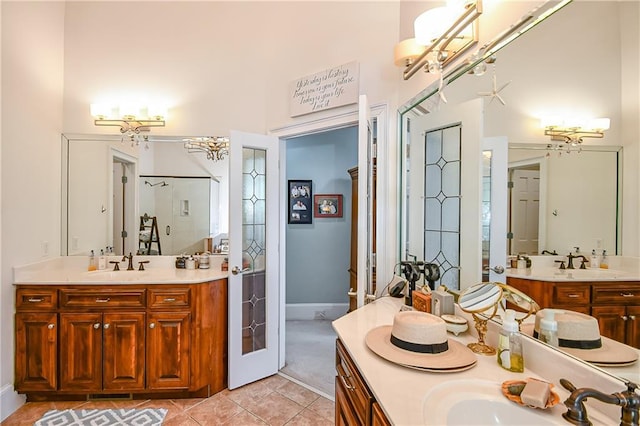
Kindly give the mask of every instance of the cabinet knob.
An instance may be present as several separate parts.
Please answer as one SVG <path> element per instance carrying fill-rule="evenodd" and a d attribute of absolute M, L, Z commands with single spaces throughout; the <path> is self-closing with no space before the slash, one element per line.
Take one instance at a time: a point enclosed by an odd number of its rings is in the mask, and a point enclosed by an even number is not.
<path fill-rule="evenodd" d="M 155 323 L 150 323 L 149 326 L 150 329 L 154 329 L 155 327 Z"/>
<path fill-rule="evenodd" d="M 629 318 L 630 320 L 635 321 L 636 318 L 635 315 L 630 315 Z"/>
<path fill-rule="evenodd" d="M 94 329 L 99 329 L 100 327 L 100 323 L 95 323 L 93 326 Z"/>
<path fill-rule="evenodd" d="M 108 329 L 110 328 L 110 324 L 109 323 L 105 323 L 103 327 L 104 329 Z"/>
<path fill-rule="evenodd" d="M 628 320 L 628 316 L 624 315 L 625 316 L 621 316 L 621 318 L 623 321 L 627 321 Z"/>
<path fill-rule="evenodd" d="M 47 328 L 50 330 L 51 330 L 56 326 L 53 324 L 48 324 Z"/>

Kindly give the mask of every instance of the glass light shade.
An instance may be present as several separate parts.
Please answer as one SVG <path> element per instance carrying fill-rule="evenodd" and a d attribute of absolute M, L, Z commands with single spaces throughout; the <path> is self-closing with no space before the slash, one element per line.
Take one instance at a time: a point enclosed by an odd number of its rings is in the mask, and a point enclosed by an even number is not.
<path fill-rule="evenodd" d="M 97 103 L 95 104 L 91 104 L 90 107 L 91 114 L 94 118 L 99 119 L 105 119 L 111 117 L 112 109 L 111 105 L 105 104 L 101 104 Z"/>
<path fill-rule="evenodd" d="M 162 120 L 162 119 L 166 118 L 167 114 L 167 109 L 166 105 L 160 104 L 152 104 L 154 105 L 149 105 L 147 108 L 147 114 L 149 118 Z"/>
<path fill-rule="evenodd" d="M 124 103 L 119 106 L 119 116 L 122 118 L 129 118 L 133 117 L 133 118 L 141 116 L 140 115 L 140 106 L 134 103 Z"/>
<path fill-rule="evenodd" d="M 402 41 L 397 44 L 394 49 L 394 62 L 396 66 L 405 66 L 420 55 L 424 50 L 424 46 L 420 45 L 416 42 L 415 38 L 410 38 Z"/>
<path fill-rule="evenodd" d="M 608 118 L 597 118 L 590 120 L 590 121 L 588 125 L 589 129 L 596 130 L 606 130 L 610 128 L 610 119 Z"/>
<path fill-rule="evenodd" d="M 418 16 L 414 22 L 414 31 L 415 39 L 418 44 L 426 46 L 430 45 L 438 38 L 450 27 L 453 22 L 452 10 L 444 6 L 430 9 Z"/>

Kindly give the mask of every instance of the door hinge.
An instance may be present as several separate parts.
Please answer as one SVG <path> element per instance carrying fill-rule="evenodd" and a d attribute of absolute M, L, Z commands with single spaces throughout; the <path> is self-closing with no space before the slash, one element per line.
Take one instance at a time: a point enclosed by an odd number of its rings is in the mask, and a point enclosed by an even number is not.
<path fill-rule="evenodd" d="M 513 239 L 513 234 L 512 232 L 508 232 L 507 235 L 507 239 Z"/>
<path fill-rule="evenodd" d="M 128 180 L 127 176 L 122 176 L 121 178 L 121 182 L 122 184 L 126 184 L 128 181 Z"/>
<path fill-rule="evenodd" d="M 507 184 L 507 188 L 511 189 L 512 188 L 514 187 L 514 182 L 512 181 L 508 181 Z"/>
<path fill-rule="evenodd" d="M 122 238 L 126 238 L 128 235 L 127 236 L 127 232 L 126 230 L 122 230 L 121 232 L 121 236 Z"/>
<path fill-rule="evenodd" d="M 375 139 L 374 138 L 374 143 L 372 145 L 372 150 L 371 154 L 372 158 L 377 158 L 377 148 L 378 146 Z"/>

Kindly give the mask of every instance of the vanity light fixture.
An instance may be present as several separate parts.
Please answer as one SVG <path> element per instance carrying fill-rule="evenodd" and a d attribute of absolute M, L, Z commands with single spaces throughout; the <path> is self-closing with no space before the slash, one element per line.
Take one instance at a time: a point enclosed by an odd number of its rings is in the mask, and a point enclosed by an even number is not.
<path fill-rule="evenodd" d="M 94 124 L 97 126 L 113 126 L 120 127 L 120 133 L 129 137 L 132 143 L 139 144 L 141 139 L 147 141 L 149 136 L 140 134 L 149 132 L 151 127 L 165 127 L 166 107 L 156 105 L 142 106 L 135 104 L 109 105 L 111 104 L 91 104 L 91 113 L 94 118 Z"/>
<path fill-rule="evenodd" d="M 223 160 L 229 153 L 229 137 L 213 136 L 208 137 L 199 137 L 183 139 L 185 149 L 187 149 L 189 153 L 194 153 L 205 152 L 208 160 L 216 161 Z"/>
<path fill-rule="evenodd" d="M 449 64 L 463 53 L 477 44 L 479 37 L 478 24 L 477 20 L 482 13 L 482 0 L 465 1 L 455 0 L 449 0 L 446 6 L 429 9 L 415 19 L 414 26 L 415 38 L 406 39 L 396 45 L 395 52 L 395 64 L 399 66 L 406 66 L 403 75 L 404 80 L 411 78 L 418 70 L 423 69 L 427 72 L 440 72 Z"/>
<path fill-rule="evenodd" d="M 581 145 L 584 138 L 603 138 L 605 130 L 609 129 L 610 125 L 610 118 L 598 118 L 589 120 L 571 119 L 564 119 L 556 117 L 546 117 L 541 119 L 540 124 L 543 129 L 545 135 L 550 136 L 551 140 L 559 143 L 547 145 L 548 150 L 552 150 L 561 151 L 565 150 L 569 154 L 572 150 L 581 151 Z"/>

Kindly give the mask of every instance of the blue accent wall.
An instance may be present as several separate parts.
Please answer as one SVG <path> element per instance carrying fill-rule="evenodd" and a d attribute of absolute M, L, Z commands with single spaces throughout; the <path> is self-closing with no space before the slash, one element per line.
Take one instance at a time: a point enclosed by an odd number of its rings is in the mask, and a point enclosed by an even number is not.
<path fill-rule="evenodd" d="M 286 234 L 286 303 L 348 303 L 350 250 L 351 214 L 351 179 L 347 170 L 357 165 L 357 126 L 289 139 L 286 145 L 286 161 L 287 179 L 312 180 L 312 194 L 343 194 L 343 216 L 339 218 L 312 218 L 312 224 L 288 224 Z"/>

